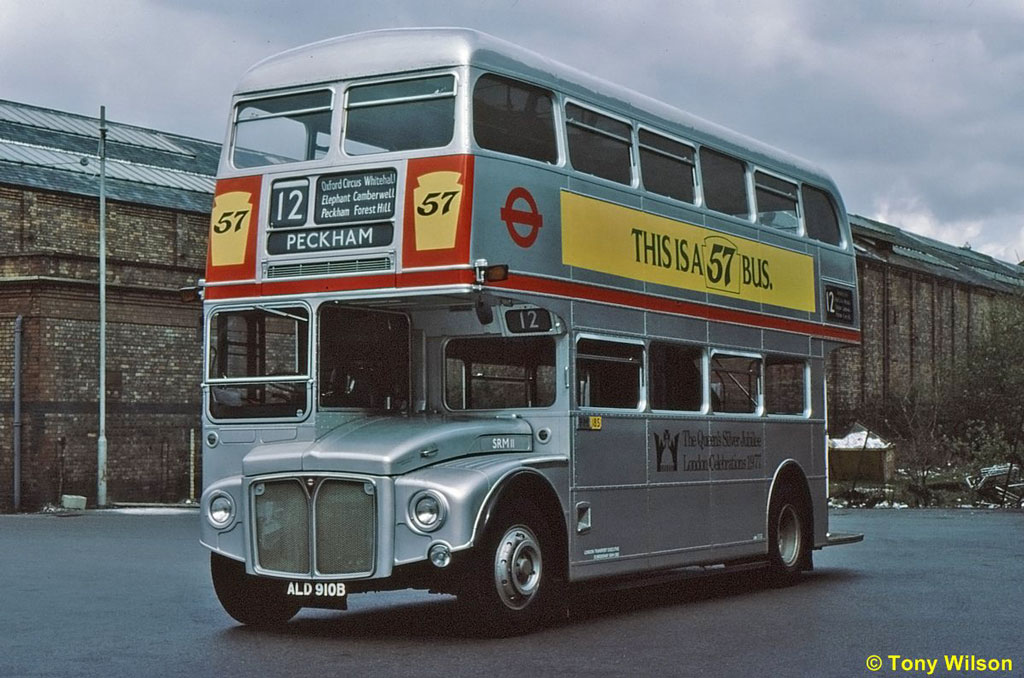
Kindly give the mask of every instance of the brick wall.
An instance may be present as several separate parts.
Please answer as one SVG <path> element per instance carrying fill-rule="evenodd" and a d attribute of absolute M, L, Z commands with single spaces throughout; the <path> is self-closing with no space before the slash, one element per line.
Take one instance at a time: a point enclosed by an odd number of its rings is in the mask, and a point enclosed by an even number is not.
<path fill-rule="evenodd" d="M 6 186 L 0 188 L 0 294 L 5 301 L 0 306 L 0 511 L 13 508 L 13 333 L 15 316 L 24 316 L 22 391 L 23 420 L 21 506 L 28 511 L 58 500 L 60 493 L 81 494 L 95 502 L 97 478 L 98 384 L 98 203 L 95 199 Z M 206 215 L 108 201 L 107 374 L 108 501 L 177 501 L 189 496 L 190 434 L 194 431 L 198 453 L 201 365 L 200 302 L 181 303 L 177 288 L 195 284 L 205 264 Z"/>
<path fill-rule="evenodd" d="M 970 345 L 986 335 L 993 317 L 993 307 L 1001 297 L 989 289 L 968 286 L 921 272 L 904 269 L 873 260 L 859 259 L 858 264 L 862 328 L 862 344 L 858 347 L 849 347 L 833 352 L 828 363 L 828 387 L 831 434 L 844 433 L 860 406 L 890 395 L 904 393 L 912 389 L 925 393 L 933 391 L 941 382 L 944 375 L 968 349 Z"/>

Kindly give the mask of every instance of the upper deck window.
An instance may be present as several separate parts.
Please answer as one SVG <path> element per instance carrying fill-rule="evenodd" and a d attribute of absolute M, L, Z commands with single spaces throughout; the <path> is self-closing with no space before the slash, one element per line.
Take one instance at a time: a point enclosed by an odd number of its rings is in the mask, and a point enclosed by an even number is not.
<path fill-rule="evenodd" d="M 802 192 L 805 214 L 806 231 L 808 236 L 817 240 L 834 245 L 840 245 L 842 242 L 836 208 L 834 203 L 829 194 L 821 190 L 804 184 Z"/>
<path fill-rule="evenodd" d="M 245 101 L 237 104 L 232 162 L 237 169 L 317 159 L 324 157 L 329 149 L 332 96 L 331 90 L 312 91 Z"/>
<path fill-rule="evenodd" d="M 627 185 L 631 183 L 631 128 L 629 124 L 567 102 L 565 109 L 566 117 L 568 150 L 571 164 L 577 170 Z"/>
<path fill-rule="evenodd" d="M 694 204 L 694 149 L 681 143 L 642 129 L 639 132 L 639 152 L 641 172 L 644 188 L 648 191 Z"/>
<path fill-rule="evenodd" d="M 799 228 L 797 186 L 791 182 L 757 171 L 754 176 L 755 180 L 755 195 L 759 221 L 767 226 L 796 233 Z"/>
<path fill-rule="evenodd" d="M 701 173 L 704 192 L 705 206 L 709 209 L 742 218 L 748 218 L 749 214 L 745 178 L 745 163 L 735 158 L 702 146 L 700 150 Z"/>
<path fill-rule="evenodd" d="M 362 155 L 385 152 L 447 146 L 453 139 L 456 85 L 453 74 L 355 86 L 348 89 L 343 151 L 351 155 Z"/>
<path fill-rule="evenodd" d="M 476 142 L 484 148 L 550 163 L 557 162 L 558 154 L 551 93 L 547 90 L 499 76 L 487 74 L 480 77 L 475 86 L 473 96 L 473 129 Z"/>

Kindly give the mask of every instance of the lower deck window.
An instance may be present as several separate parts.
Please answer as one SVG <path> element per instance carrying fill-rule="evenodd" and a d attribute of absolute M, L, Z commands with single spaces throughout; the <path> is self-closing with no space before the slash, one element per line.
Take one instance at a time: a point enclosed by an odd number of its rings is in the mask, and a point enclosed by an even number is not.
<path fill-rule="evenodd" d="M 209 408 L 212 418 L 219 419 L 284 418 L 301 417 L 307 410 L 308 356 L 308 312 L 302 307 L 262 307 L 228 310 L 215 312 L 210 320 L 208 357 Z"/>
<path fill-rule="evenodd" d="M 711 360 L 710 383 L 712 410 L 716 412 L 753 414 L 758 412 L 761 396 L 761 358 L 723 354 L 714 354 Z"/>
<path fill-rule="evenodd" d="M 807 374 L 806 363 L 802 360 L 791 358 L 769 356 L 765 361 L 765 407 L 768 414 L 802 415 L 806 410 Z"/>
<path fill-rule="evenodd" d="M 685 411 L 701 411 L 703 402 L 703 380 L 702 367 L 703 351 L 696 347 L 657 342 L 652 342 L 650 346 L 650 357 L 649 362 L 650 402 L 652 410 Z"/>
<path fill-rule="evenodd" d="M 592 407 L 630 409 L 637 409 L 640 403 L 643 362 L 643 346 L 633 344 L 592 339 L 580 339 L 577 345 L 576 367 L 577 371 L 577 402 L 580 407 Z"/>
<path fill-rule="evenodd" d="M 452 339 L 445 347 L 445 402 L 449 409 L 456 410 L 497 409 L 551 406 L 555 400 L 555 347 L 553 337 L 491 338 Z"/>

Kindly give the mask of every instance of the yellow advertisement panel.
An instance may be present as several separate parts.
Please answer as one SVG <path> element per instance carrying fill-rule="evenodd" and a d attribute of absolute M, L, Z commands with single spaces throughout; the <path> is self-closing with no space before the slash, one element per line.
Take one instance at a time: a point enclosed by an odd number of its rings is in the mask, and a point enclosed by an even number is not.
<path fill-rule="evenodd" d="M 653 283 L 701 292 L 705 292 L 809 312 L 816 311 L 813 260 L 810 256 L 592 198 L 561 191 L 562 259 L 564 264 Z"/>

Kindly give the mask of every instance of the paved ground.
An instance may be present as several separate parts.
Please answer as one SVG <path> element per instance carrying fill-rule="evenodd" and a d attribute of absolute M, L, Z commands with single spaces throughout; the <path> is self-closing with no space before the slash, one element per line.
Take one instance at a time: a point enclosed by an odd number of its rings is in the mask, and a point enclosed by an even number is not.
<path fill-rule="evenodd" d="M 46 515 L 0 516 L 0 677 L 13 678 L 36 676 L 217 676 L 493 676 L 868 676 L 927 675 L 930 660 L 938 662 L 931 675 L 948 675 L 944 655 L 1013 660 L 1012 674 L 986 671 L 985 675 L 1024 675 L 1024 513 L 977 511 L 834 511 L 832 529 L 867 533 L 865 542 L 818 552 L 815 570 L 798 586 L 782 590 L 763 588 L 747 576 L 733 575 L 624 592 L 592 592 L 581 598 L 567 623 L 521 638 L 488 641 L 464 636 L 454 624 L 452 598 L 413 593 L 354 595 L 348 612 L 304 611 L 284 631 L 268 633 L 238 627 L 220 610 L 207 576 L 207 555 L 197 542 L 197 515 L 99 512 L 64 518 Z M 869 656 L 878 655 L 882 668 L 873 674 L 866 666 Z"/>

